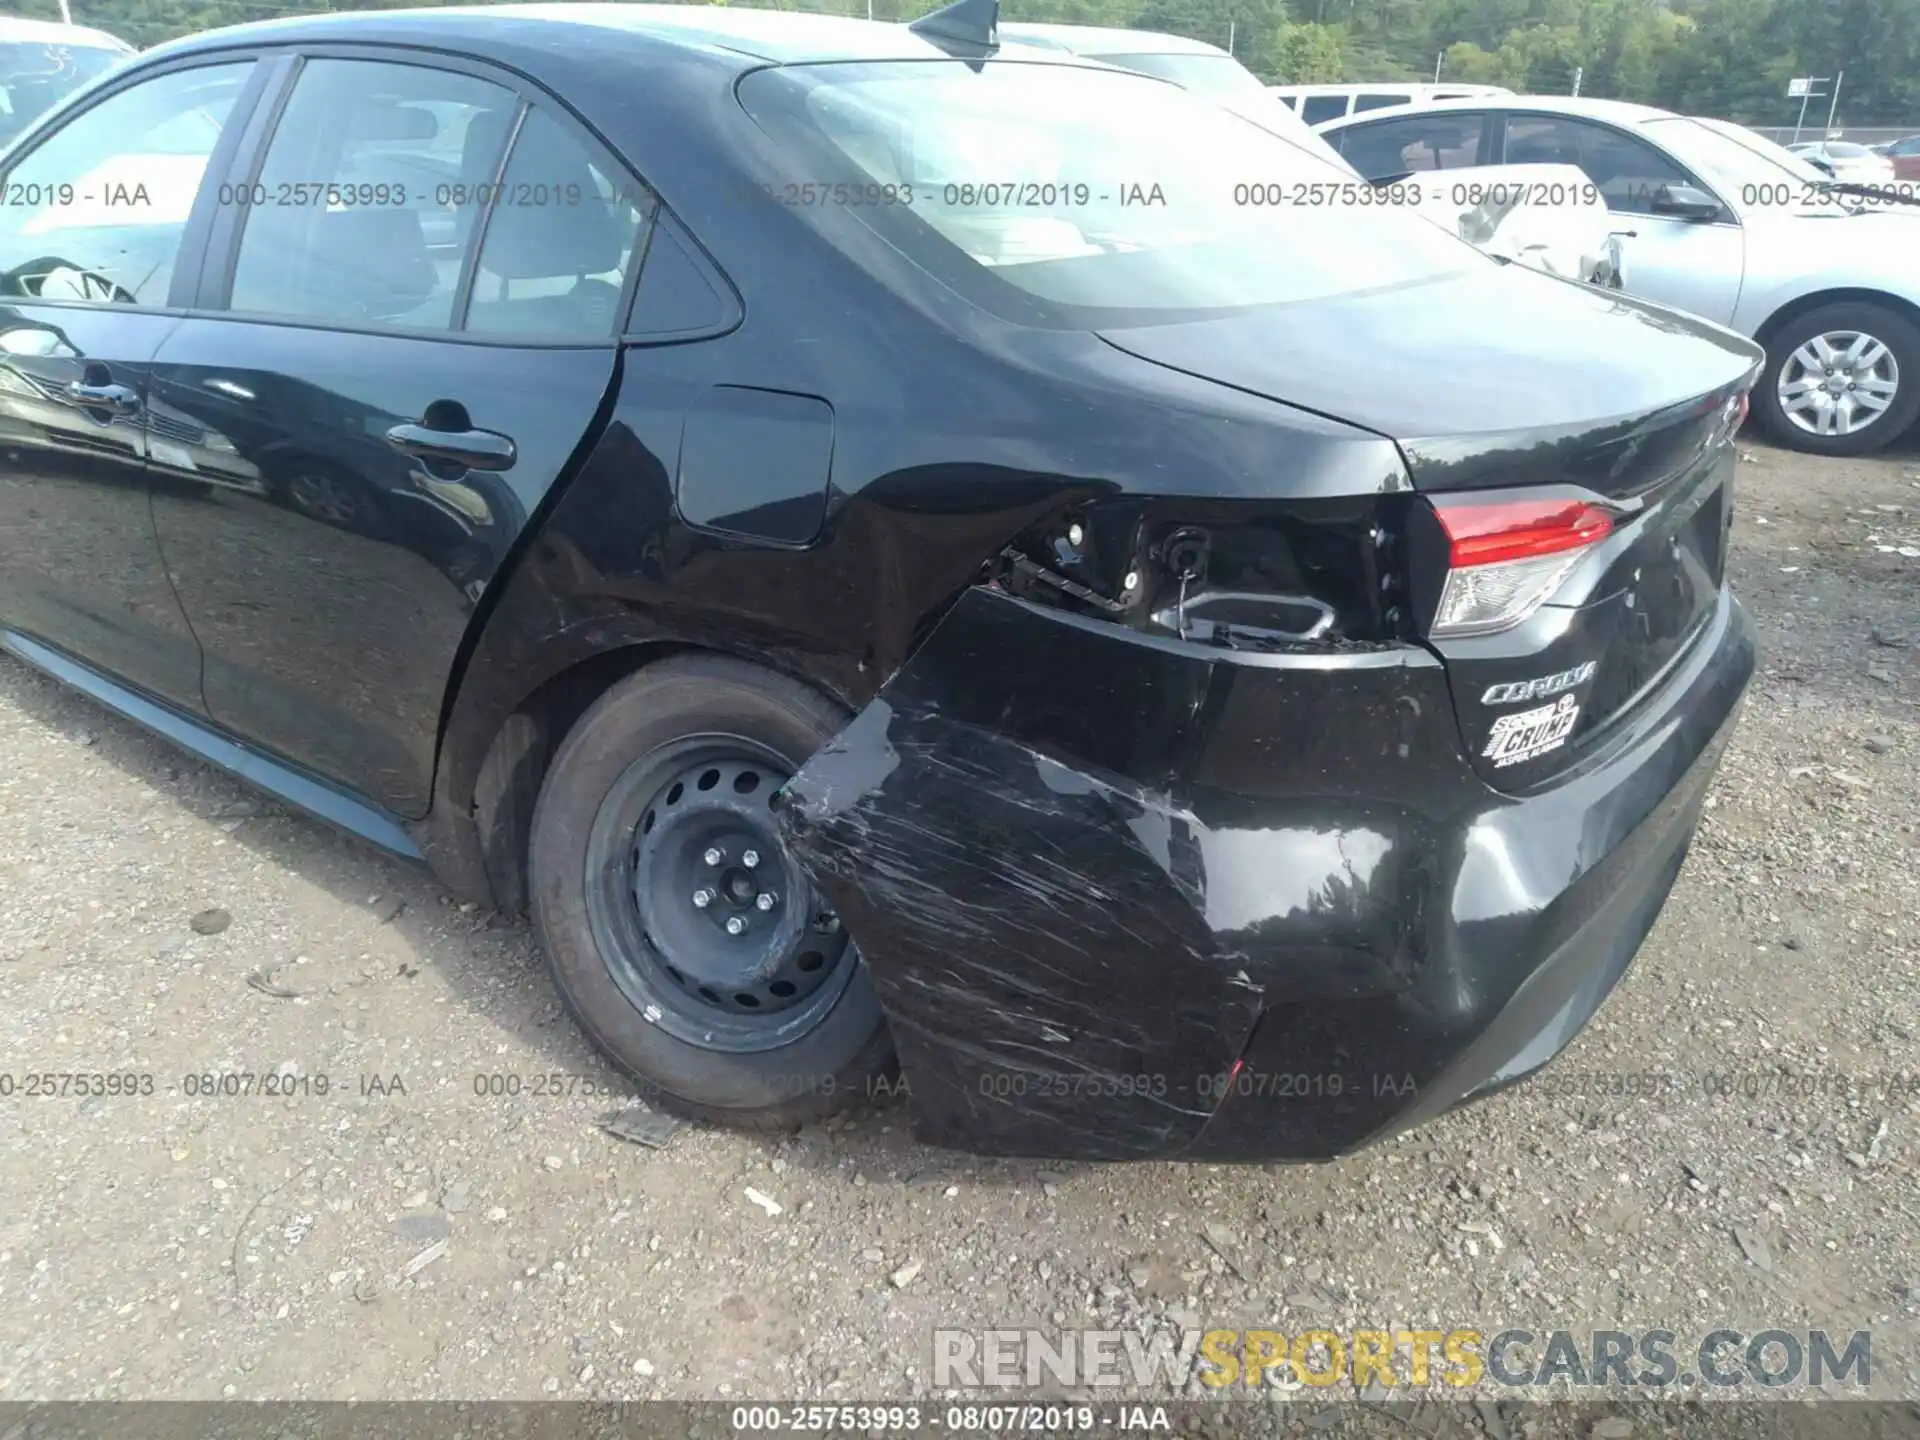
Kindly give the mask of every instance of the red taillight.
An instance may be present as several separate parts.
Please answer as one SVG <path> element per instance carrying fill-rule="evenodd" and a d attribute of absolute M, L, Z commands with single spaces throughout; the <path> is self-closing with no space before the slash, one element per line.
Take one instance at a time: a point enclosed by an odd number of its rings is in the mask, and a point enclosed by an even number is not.
<path fill-rule="evenodd" d="M 1474 496 L 1433 498 L 1431 504 L 1448 542 L 1448 573 L 1428 632 L 1435 638 L 1487 635 L 1508 629 L 1527 619 L 1552 595 L 1587 550 L 1612 532 L 1615 515 L 1601 504 L 1566 495 L 1519 498 L 1510 494 L 1497 498 Z"/>
<path fill-rule="evenodd" d="M 1588 546 L 1605 537 L 1612 530 L 1613 518 L 1607 510 L 1581 501 L 1555 500 L 1505 500 L 1488 503 L 1436 501 L 1434 507 L 1450 543 L 1449 568 L 1458 569 L 1523 560 Z"/>

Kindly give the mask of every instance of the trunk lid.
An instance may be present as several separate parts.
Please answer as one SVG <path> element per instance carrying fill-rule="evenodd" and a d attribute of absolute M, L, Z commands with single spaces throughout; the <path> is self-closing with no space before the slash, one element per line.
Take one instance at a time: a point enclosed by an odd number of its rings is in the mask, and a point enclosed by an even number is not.
<path fill-rule="evenodd" d="M 1646 696 L 1706 624 L 1722 588 L 1731 514 L 1736 406 L 1759 372 L 1760 348 L 1721 327 L 1632 299 L 1514 267 L 1486 267 L 1420 284 L 1203 321 L 1102 331 L 1104 341 L 1139 358 L 1371 429 L 1396 441 L 1424 503 L 1412 502 L 1401 537 L 1409 614 L 1424 636 L 1447 572 L 1447 540 L 1430 504 L 1529 491 L 1598 497 L 1614 513 L 1613 531 L 1582 556 L 1544 604 L 1518 625 L 1491 635 L 1428 640 L 1446 663 L 1461 731 L 1477 769 L 1499 788 L 1524 791 L 1561 773 Z"/>

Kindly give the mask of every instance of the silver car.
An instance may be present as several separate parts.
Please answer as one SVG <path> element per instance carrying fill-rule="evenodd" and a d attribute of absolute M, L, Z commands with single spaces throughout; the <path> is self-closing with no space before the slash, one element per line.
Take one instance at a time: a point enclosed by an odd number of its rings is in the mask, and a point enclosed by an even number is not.
<path fill-rule="evenodd" d="M 1768 351 L 1767 371 L 1753 398 L 1753 414 L 1783 444 L 1821 454 L 1861 454 L 1884 447 L 1920 416 L 1920 207 L 1901 187 L 1855 188 L 1827 178 L 1772 143 L 1726 122 L 1705 122 L 1623 102 L 1563 97 L 1512 97 L 1394 108 L 1331 122 L 1320 130 L 1368 178 L 1477 165 L 1560 163 L 1577 165 L 1598 187 L 1623 231 L 1628 288 L 1635 294 L 1711 319 L 1759 341 Z"/>
<path fill-rule="evenodd" d="M 1819 170 L 1841 181 L 1875 185 L 1890 183 L 1896 178 L 1895 166 L 1888 157 L 1865 145 L 1836 141 L 1818 141 L 1795 144 L 1788 147 L 1791 152 Z"/>

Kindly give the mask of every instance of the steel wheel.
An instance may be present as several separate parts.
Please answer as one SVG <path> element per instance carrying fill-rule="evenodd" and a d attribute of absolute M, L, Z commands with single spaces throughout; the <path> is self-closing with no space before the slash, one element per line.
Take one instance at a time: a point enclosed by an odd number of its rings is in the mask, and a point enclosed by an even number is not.
<path fill-rule="evenodd" d="M 771 799 L 791 774 L 787 762 L 764 747 L 740 737 L 707 735 L 678 740 L 641 757 L 628 767 L 601 804 L 588 841 L 588 921 L 616 984 L 651 1023 L 683 1042 L 714 1052 L 741 1053 L 777 1048 L 810 1031 L 839 1001 L 858 961 L 838 921 L 788 855 L 773 823 Z"/>
<path fill-rule="evenodd" d="M 592 1042 L 638 1084 L 649 1102 L 697 1120 L 768 1130 L 789 1129 L 857 1104 L 898 1067 L 875 980 L 862 956 L 779 840 L 774 799 L 789 776 L 847 725 L 846 711 L 803 683 L 730 656 L 692 653 L 659 658 L 611 685 L 570 728 L 543 778 L 529 833 L 527 876 L 530 911 L 559 993 Z"/>
<path fill-rule="evenodd" d="M 1792 352 L 1780 369 L 1776 390 L 1781 411 L 1791 424 L 1811 435 L 1850 436 L 1880 421 L 1897 398 L 1900 387 L 1900 366 L 1891 346 L 1865 331 L 1834 331 L 1815 335 Z"/>

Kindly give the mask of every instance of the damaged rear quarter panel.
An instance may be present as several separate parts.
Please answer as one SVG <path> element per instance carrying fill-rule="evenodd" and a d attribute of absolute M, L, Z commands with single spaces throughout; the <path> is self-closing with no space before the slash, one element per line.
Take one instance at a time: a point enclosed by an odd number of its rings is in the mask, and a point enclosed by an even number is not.
<path fill-rule="evenodd" d="M 1408 997 L 1426 980 L 1423 915 L 1436 884 L 1437 814 L 1458 814 L 1478 789 L 1449 743 L 1448 697 L 1438 664 L 1424 650 L 1396 647 L 1332 656 L 1230 654 L 1101 625 L 980 588 L 970 590 L 873 702 L 791 782 L 782 816 L 787 836 L 861 944 L 887 1010 L 923 1140 L 966 1149 L 1099 1159 L 1174 1155 L 1198 1135 L 1266 1008 Z M 1307 1126 L 1337 1132 L 1374 1123 L 1357 1095 L 1351 1105 L 1321 1100 Z"/>

